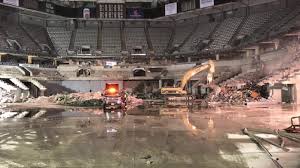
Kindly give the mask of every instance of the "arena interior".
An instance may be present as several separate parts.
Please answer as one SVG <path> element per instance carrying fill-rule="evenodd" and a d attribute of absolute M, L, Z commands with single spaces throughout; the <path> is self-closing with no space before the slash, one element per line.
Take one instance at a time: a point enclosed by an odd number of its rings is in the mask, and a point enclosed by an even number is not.
<path fill-rule="evenodd" d="M 294 0 L 0 0 L 0 167 L 9 168 L 29 167 L 100 168 L 124 168 L 145 167 L 168 168 L 174 167 L 183 168 L 201 167 L 218 168 L 274 168 L 300 168 L 300 0 Z"/>

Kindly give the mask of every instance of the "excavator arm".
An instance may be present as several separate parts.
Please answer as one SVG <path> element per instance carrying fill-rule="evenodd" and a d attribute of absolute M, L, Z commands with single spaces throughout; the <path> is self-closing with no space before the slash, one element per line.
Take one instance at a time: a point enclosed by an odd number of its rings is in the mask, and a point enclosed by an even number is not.
<path fill-rule="evenodd" d="M 174 88 L 162 88 L 161 90 L 161 94 L 186 94 L 188 93 L 184 90 L 187 83 L 193 76 L 203 71 L 208 70 L 207 80 L 209 84 L 211 82 L 213 77 L 213 73 L 215 72 L 215 66 L 213 61 L 211 60 L 209 60 L 201 65 L 194 67 L 186 72 L 182 78 L 180 87 Z"/>
<path fill-rule="evenodd" d="M 207 80 L 210 82 L 211 82 L 211 76 L 215 71 L 215 67 L 213 61 L 209 60 L 209 61 L 201 65 L 195 67 L 187 71 L 184 75 L 181 80 L 181 88 L 184 89 L 188 81 L 195 75 L 203 71 L 208 69 L 208 73 L 207 77 L 208 76 Z"/>

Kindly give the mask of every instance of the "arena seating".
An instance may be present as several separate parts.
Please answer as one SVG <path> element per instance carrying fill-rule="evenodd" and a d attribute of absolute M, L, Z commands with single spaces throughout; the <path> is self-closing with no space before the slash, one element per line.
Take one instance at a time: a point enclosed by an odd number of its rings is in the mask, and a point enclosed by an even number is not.
<path fill-rule="evenodd" d="M 196 48 L 195 46 L 201 41 L 207 39 L 212 31 L 213 31 L 217 24 L 217 22 L 214 22 L 205 24 L 200 23 L 198 23 L 202 25 L 197 27 L 197 28 L 191 37 L 186 42 L 182 47 L 180 50 L 181 52 L 185 53 L 189 52 L 193 52 L 197 49 Z"/>
<path fill-rule="evenodd" d="M 56 49 L 59 55 L 64 56 L 66 56 L 67 53 L 66 52 L 69 46 L 71 35 L 71 31 L 64 29 L 66 28 L 58 27 L 48 27 L 47 30 L 50 37 L 52 41 L 52 42 Z"/>
<path fill-rule="evenodd" d="M 286 17 L 287 17 L 292 10 L 293 9 L 287 8 L 280 8 L 272 10 L 271 11 L 271 15 L 267 22 L 266 22 L 259 28 L 254 31 L 251 35 L 251 39 L 250 41 L 246 41 L 246 44 L 250 42 L 255 42 L 259 40 L 261 40 L 269 36 L 270 31 L 274 28 L 274 26 L 281 22 Z"/>
<path fill-rule="evenodd" d="M 297 7 L 289 12 L 286 17 L 282 18 L 278 23 L 273 26 L 272 30 L 278 33 L 282 32 L 287 31 L 292 27 L 299 27 L 300 25 L 300 6 L 298 5 Z"/>
<path fill-rule="evenodd" d="M 6 37 L 2 31 L 2 28 L 0 28 L 0 48 L 4 50 L 8 50 L 9 49 L 8 45 L 6 41 Z"/>
<path fill-rule="evenodd" d="M 45 32 L 45 28 L 40 26 L 27 24 L 23 24 L 23 26 L 30 34 L 37 42 L 41 44 L 45 44 L 49 45 L 49 43 L 46 36 Z"/>
<path fill-rule="evenodd" d="M 4 24 L 1 24 L 3 30 L 5 30 L 8 36 L 6 39 L 16 40 L 21 46 L 22 50 L 25 52 L 32 53 L 39 52 L 40 50 L 38 46 L 30 39 L 24 31 L 24 30 L 21 29 L 19 25 L 15 24 L 8 24 L 2 23 Z"/>
<path fill-rule="evenodd" d="M 150 26 L 148 30 L 149 30 L 149 33 L 150 37 L 155 53 L 159 55 L 164 54 L 165 50 L 166 51 L 169 41 L 171 37 L 172 31 L 171 27 L 169 27 L 166 25 L 159 25 L 159 23 L 155 23 Z"/>
<path fill-rule="evenodd" d="M 256 29 L 260 27 L 266 22 L 267 22 L 271 15 L 271 13 L 269 12 L 261 12 L 263 13 L 258 13 L 248 16 L 245 22 L 242 26 L 240 30 L 237 35 L 237 37 L 239 36 L 243 36 L 252 34 L 254 31 Z"/>
<path fill-rule="evenodd" d="M 85 22 L 79 21 L 78 25 L 74 26 L 75 22 L 69 25 L 69 20 L 62 19 L 59 25 L 49 22 L 47 29 L 49 37 L 45 34 L 45 27 L 30 24 L 24 21 L 19 25 L 15 23 L 1 23 L 0 28 L 0 47 L 2 51 L 10 51 L 14 49 L 8 45 L 7 39 L 16 40 L 20 45 L 22 49 L 19 51 L 14 50 L 13 52 L 19 52 L 24 54 L 35 53 L 42 53 L 40 44 L 47 44 L 51 50 L 52 43 L 59 55 L 64 56 L 68 55 L 66 51 L 70 48 L 78 48 L 85 45 L 89 45 L 92 51 L 97 49 L 103 51 L 96 53 L 103 56 L 120 56 L 122 50 L 126 50 L 132 53 L 140 51 L 143 53 L 148 53 L 148 49 L 153 49 L 155 55 L 163 55 L 166 53 L 174 53 L 175 49 L 179 54 L 193 53 L 207 49 L 212 50 L 230 49 L 234 47 L 245 45 L 261 40 L 271 35 L 290 30 L 290 28 L 300 25 L 300 7 L 295 6 L 288 8 L 283 8 L 279 7 L 274 9 L 268 8 L 266 10 L 253 8 L 249 10 L 250 15 L 244 16 L 245 12 L 235 11 L 228 15 L 220 13 L 207 17 L 207 15 L 200 15 L 196 17 L 192 15 L 180 20 L 173 19 L 159 20 L 126 20 L 122 21 L 110 20 L 102 20 L 91 22 L 93 24 L 81 24 Z M 75 33 L 72 37 L 72 31 Z"/>
<path fill-rule="evenodd" d="M 111 23 L 107 22 L 109 23 L 104 23 L 102 30 L 102 46 L 103 56 L 120 56 L 121 54 L 121 42 L 120 31 L 120 27 L 119 23 Z"/>
<path fill-rule="evenodd" d="M 175 33 L 174 41 L 173 42 L 173 46 L 182 44 L 183 42 L 195 27 L 197 25 L 197 21 L 196 23 L 192 21 L 185 21 L 181 23 L 176 24 Z"/>
<path fill-rule="evenodd" d="M 92 48 L 90 49 L 96 49 L 97 45 L 97 35 L 98 31 L 97 28 L 79 28 L 81 29 L 77 29 L 75 40 L 75 48 L 78 47 L 80 47 L 84 45 L 88 45 Z"/>
<path fill-rule="evenodd" d="M 241 23 L 243 18 L 241 17 L 231 17 L 233 18 L 228 18 L 223 21 L 216 31 L 212 37 L 213 42 L 210 44 L 209 48 L 212 49 L 222 49 L 230 47 L 228 45 L 229 40 L 230 40 L 240 24 Z"/>
<path fill-rule="evenodd" d="M 126 27 L 125 30 L 125 40 L 127 48 L 128 51 L 132 53 L 135 49 L 139 49 L 139 47 L 144 54 L 147 51 L 148 47 L 148 46 L 146 38 L 145 31 L 143 27 Z"/>

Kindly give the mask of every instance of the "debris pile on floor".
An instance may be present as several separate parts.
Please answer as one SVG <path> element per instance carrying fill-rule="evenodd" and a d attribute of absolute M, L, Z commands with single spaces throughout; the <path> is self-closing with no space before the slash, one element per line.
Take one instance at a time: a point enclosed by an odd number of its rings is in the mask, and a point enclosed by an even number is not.
<path fill-rule="evenodd" d="M 207 99 L 209 102 L 213 102 L 226 103 L 236 105 L 246 104 L 248 102 L 267 101 L 269 101 L 265 98 L 269 96 L 266 90 L 267 89 L 266 87 L 257 85 L 256 83 L 248 80 L 241 80 L 237 81 L 232 81 L 232 83 L 227 83 L 224 85 L 220 87 L 215 87 L 213 93 L 210 94 Z"/>
<path fill-rule="evenodd" d="M 11 93 L 6 91 L 7 90 L 5 90 L 1 88 L 0 89 L 0 103 L 12 103 L 14 99 L 14 94 Z"/>
<path fill-rule="evenodd" d="M 222 86 L 221 91 L 218 95 L 214 95 L 209 97 L 210 102 L 219 102 L 233 104 L 237 105 L 240 104 L 245 104 L 246 102 L 253 101 L 257 101 L 262 97 L 256 91 L 252 91 L 248 89 L 242 89 L 236 90 L 230 87 L 223 87 Z"/>
<path fill-rule="evenodd" d="M 56 104 L 72 106 L 80 106 L 85 107 L 98 106 L 102 106 L 103 102 L 102 99 L 98 98 L 97 100 L 94 95 L 90 94 L 91 97 L 89 97 L 84 93 L 81 95 L 77 93 L 78 94 L 71 93 L 73 94 L 59 94 L 55 96 L 54 101 Z"/>
<path fill-rule="evenodd" d="M 49 104 L 55 104 L 73 106 L 91 107 L 95 106 L 97 107 L 101 107 L 103 103 L 103 98 L 104 98 L 101 94 L 101 92 L 89 92 L 87 93 L 80 93 L 60 94 L 54 95 L 47 97 L 43 96 L 36 98 L 32 98 L 27 101 L 29 103 Z M 129 96 L 127 102 L 129 107 L 130 107 L 142 104 L 143 102 L 144 101 L 133 96 Z"/>
<path fill-rule="evenodd" d="M 36 98 L 32 98 L 27 101 L 29 103 L 49 104 L 55 104 L 73 106 L 81 106 L 85 107 L 98 106 L 102 106 L 103 101 L 102 100 L 101 93 L 95 92 L 91 92 L 93 93 L 78 93 L 64 94 L 60 94 L 49 96 L 50 97 L 43 96 Z"/>

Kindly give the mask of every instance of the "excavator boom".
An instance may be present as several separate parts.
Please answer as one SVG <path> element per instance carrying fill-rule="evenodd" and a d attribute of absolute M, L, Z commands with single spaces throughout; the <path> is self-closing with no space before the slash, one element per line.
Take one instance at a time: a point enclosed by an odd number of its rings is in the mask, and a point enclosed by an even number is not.
<path fill-rule="evenodd" d="M 185 91 L 185 87 L 188 81 L 195 75 L 203 71 L 208 70 L 207 81 L 210 83 L 212 80 L 213 73 L 215 72 L 215 66 L 213 61 L 211 60 L 209 60 L 201 65 L 194 67 L 186 72 L 183 76 L 181 80 L 181 84 L 180 87 L 174 88 L 161 88 L 161 94 L 179 94 L 184 95 L 188 93 Z"/>

